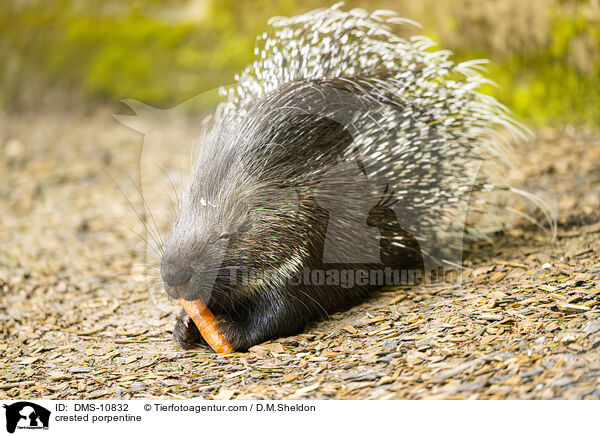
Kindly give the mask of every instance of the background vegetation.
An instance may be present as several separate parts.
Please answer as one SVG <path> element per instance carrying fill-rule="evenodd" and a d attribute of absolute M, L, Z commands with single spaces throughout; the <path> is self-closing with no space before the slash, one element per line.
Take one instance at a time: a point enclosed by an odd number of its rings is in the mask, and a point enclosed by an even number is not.
<path fill-rule="evenodd" d="M 174 105 L 201 92 L 233 82 L 233 75 L 251 59 L 255 35 L 262 31 L 268 18 L 274 15 L 289 15 L 332 4 L 322 0 L 260 0 L 246 1 L 224 0 L 107 0 L 100 2 L 89 0 L 1 0 L 0 5 L 0 107 L 16 110 L 49 105 L 54 108 L 79 102 L 91 107 L 99 102 L 115 102 L 122 98 L 135 98 L 160 107 Z M 597 124 L 600 120 L 600 5 L 598 0 L 365 0 L 347 2 L 345 7 L 386 8 L 422 23 L 423 30 L 407 29 L 415 33 L 421 32 L 435 39 L 441 47 L 454 50 L 457 60 L 484 57 L 490 59 L 489 75 L 500 87 L 486 89 L 525 120 L 540 124 L 558 121 Z"/>

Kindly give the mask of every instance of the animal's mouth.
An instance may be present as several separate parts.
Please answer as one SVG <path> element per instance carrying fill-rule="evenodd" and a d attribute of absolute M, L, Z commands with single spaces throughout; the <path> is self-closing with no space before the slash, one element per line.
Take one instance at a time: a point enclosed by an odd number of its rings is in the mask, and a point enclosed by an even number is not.
<path fill-rule="evenodd" d="M 179 298 L 180 292 L 184 291 L 186 286 L 187 285 L 173 286 L 167 285 L 167 284 L 163 282 L 163 286 L 168 296 L 175 299 Z"/>

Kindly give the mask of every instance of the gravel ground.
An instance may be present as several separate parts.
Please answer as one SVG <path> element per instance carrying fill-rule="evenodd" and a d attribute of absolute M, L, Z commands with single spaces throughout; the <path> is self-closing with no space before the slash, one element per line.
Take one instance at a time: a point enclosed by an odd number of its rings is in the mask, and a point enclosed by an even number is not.
<path fill-rule="evenodd" d="M 526 223 L 499 234 L 467 255 L 462 284 L 435 283 L 378 292 L 360 306 L 309 326 L 303 334 L 256 346 L 247 353 L 217 355 L 205 349 L 181 351 L 169 340 L 177 306 L 160 295 L 157 282 L 147 286 L 142 253 L 144 230 L 125 197 L 138 209 L 143 206 L 134 184 L 142 137 L 115 122 L 106 109 L 92 115 L 30 114 L 0 116 L 0 372 L 0 398 L 89 399 L 128 398 L 301 399 L 473 398 L 478 399 L 585 399 L 600 398 L 600 215 L 600 131 L 572 129 L 537 131 L 535 141 L 518 149 L 518 170 L 512 175 L 520 186 L 547 197 L 558 215 L 558 234 L 555 240 Z"/>

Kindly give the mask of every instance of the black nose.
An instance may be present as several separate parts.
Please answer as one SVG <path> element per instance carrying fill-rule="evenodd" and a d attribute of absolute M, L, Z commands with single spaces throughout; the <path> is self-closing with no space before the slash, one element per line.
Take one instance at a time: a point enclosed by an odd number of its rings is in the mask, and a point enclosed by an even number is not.
<path fill-rule="evenodd" d="M 191 267 L 185 266 L 176 265 L 170 262 L 161 262 L 161 274 L 164 284 L 171 287 L 177 287 L 185 285 L 190 281 L 193 274 L 193 270 Z"/>

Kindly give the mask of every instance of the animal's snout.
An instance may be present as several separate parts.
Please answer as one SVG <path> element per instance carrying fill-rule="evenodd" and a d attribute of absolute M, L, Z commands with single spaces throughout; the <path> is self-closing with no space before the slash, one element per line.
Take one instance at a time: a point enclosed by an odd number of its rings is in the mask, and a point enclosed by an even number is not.
<path fill-rule="evenodd" d="M 186 265 L 178 265 L 172 262 L 166 261 L 161 262 L 161 276 L 167 292 L 170 295 L 174 298 L 178 298 L 182 297 L 193 275 L 193 269 Z"/>

